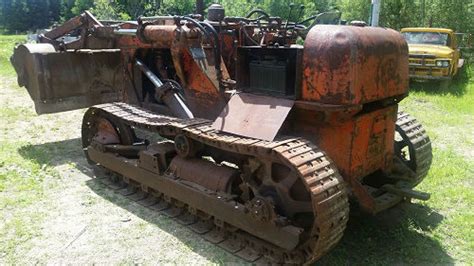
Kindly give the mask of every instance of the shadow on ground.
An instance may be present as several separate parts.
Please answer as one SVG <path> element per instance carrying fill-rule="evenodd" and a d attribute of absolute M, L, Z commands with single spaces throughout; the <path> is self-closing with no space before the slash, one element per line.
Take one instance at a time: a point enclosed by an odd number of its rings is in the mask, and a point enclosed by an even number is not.
<path fill-rule="evenodd" d="M 85 159 L 80 138 L 75 138 L 66 140 L 35 145 L 31 144 L 23 146 L 18 149 L 19 154 L 26 159 L 31 160 L 41 165 L 46 165 L 52 167 L 67 164 L 74 164 L 77 169 L 88 174 L 91 170 Z"/>
<path fill-rule="evenodd" d="M 437 227 L 444 217 L 435 211 L 424 205 L 405 203 L 396 208 L 390 210 L 376 216 L 365 215 L 354 206 L 351 211 L 351 216 L 344 237 L 335 249 L 319 261 L 316 265 L 353 264 L 357 265 L 378 264 L 441 264 L 445 265 L 454 264 L 453 260 L 446 252 L 439 241 L 429 236 L 430 231 Z M 222 250 L 216 246 L 203 250 L 201 241 L 195 240 L 200 237 L 196 234 L 181 234 L 186 228 L 175 221 L 171 223 L 165 222 L 168 218 L 162 215 L 154 215 L 152 211 L 114 193 L 95 178 L 83 155 L 79 138 L 68 140 L 37 145 L 24 146 L 19 149 L 20 154 L 27 159 L 34 160 L 41 164 L 55 166 L 67 163 L 74 163 L 77 169 L 91 177 L 86 183 L 95 193 L 144 220 L 175 236 L 192 250 L 197 253 L 216 263 L 222 263 Z M 235 258 L 234 263 L 243 263 L 239 259 Z M 177 226 L 184 230 L 176 230 Z"/>
<path fill-rule="evenodd" d="M 401 265 L 405 264 L 412 265 L 432 265 L 436 264 L 447 265 L 455 264 L 453 260 L 444 249 L 439 241 L 426 235 L 440 224 L 444 217 L 428 207 L 418 204 L 401 203 L 403 204 L 375 216 L 364 214 L 355 207 L 351 206 L 351 216 L 344 237 L 336 248 L 329 254 L 320 260 L 317 265 L 351 264 L 360 265 Z"/>
<path fill-rule="evenodd" d="M 428 81 L 422 82 L 410 81 L 410 90 L 418 92 L 424 92 L 428 94 L 437 95 L 452 95 L 458 97 L 462 97 L 467 91 L 468 86 L 470 77 L 470 73 L 472 73 L 473 66 L 465 65 L 460 71 L 451 81 Z"/>
<path fill-rule="evenodd" d="M 98 195 L 131 213 L 149 223 L 159 227 L 162 230 L 172 235 L 194 252 L 204 257 L 212 263 L 225 264 L 244 264 L 245 261 L 228 253 L 222 249 L 206 241 L 186 226 L 179 223 L 174 219 L 167 216 L 161 213 L 142 206 L 124 196 L 123 196 L 104 185 L 99 178 L 93 178 L 85 182 L 87 186 Z"/>

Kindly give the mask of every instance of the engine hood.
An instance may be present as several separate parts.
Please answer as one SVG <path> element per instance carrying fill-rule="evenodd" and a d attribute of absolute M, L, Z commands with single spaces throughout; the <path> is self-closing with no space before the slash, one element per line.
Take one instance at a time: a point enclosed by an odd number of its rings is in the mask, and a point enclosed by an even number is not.
<path fill-rule="evenodd" d="M 418 44 L 410 44 L 408 45 L 409 49 L 409 54 L 432 54 L 436 56 L 437 57 L 450 58 L 453 56 L 454 50 L 449 47 L 445 46 L 438 45 Z"/>

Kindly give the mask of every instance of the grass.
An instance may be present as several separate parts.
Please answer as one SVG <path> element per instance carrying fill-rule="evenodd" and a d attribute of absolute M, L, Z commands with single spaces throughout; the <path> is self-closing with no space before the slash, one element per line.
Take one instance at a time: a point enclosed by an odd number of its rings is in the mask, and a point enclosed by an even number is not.
<path fill-rule="evenodd" d="M 16 121 L 23 121 L 27 123 L 34 117 L 34 113 L 29 109 L 23 107 L 13 108 L 8 106 L 3 94 L 0 109 L 0 131 L 1 135 L 0 144 L 0 208 L 1 212 L 0 221 L 0 258 L 5 257 L 9 262 L 12 254 L 15 254 L 16 247 L 22 245 L 35 236 L 38 226 L 41 221 L 41 211 L 34 213 L 25 214 L 24 210 L 38 200 L 44 199 L 44 185 L 45 177 L 49 175 L 56 175 L 50 168 L 35 161 L 24 159 L 18 151 L 18 147 L 27 146 L 27 142 L 15 140 L 10 138 L 8 133 L 12 128 Z M 0 71 L 2 78 L 7 77 L 13 73 L 9 66 L 5 63 L 7 56 L 6 51 L 6 46 L 11 47 L 10 43 L 0 38 L 1 66 Z M 19 39 L 19 37 L 10 36 L 6 39 L 10 41 Z M 45 154 L 38 154 L 39 158 Z"/>
<path fill-rule="evenodd" d="M 47 201 L 51 189 L 57 187 L 60 177 L 59 173 L 48 163 L 55 158 L 51 154 L 52 149 L 44 146 L 31 152 L 32 159 L 25 156 L 25 152 L 35 143 L 35 136 L 48 134 L 39 126 L 34 124 L 35 114 L 29 108 L 11 108 L 4 106 L 4 100 L 0 109 L 0 119 L 2 123 L 0 127 L 1 136 L 0 145 L 0 262 L 4 256 L 6 262 L 15 263 L 18 246 L 27 249 L 30 245 L 29 241 L 37 236 L 44 217 L 44 208 L 36 209 L 37 203 Z M 19 125 L 19 121 L 23 122 L 26 127 L 20 136 L 13 132 Z M 11 134 L 18 136 L 13 139 Z M 29 130 L 34 129 L 34 134 Z"/>
<path fill-rule="evenodd" d="M 444 218 L 440 224 L 429 231 L 427 235 L 441 243 L 448 254 L 458 258 L 455 262 L 470 263 L 474 262 L 474 212 L 472 208 L 474 204 L 474 149 L 474 66 L 467 65 L 459 74 L 448 88 L 442 89 L 435 83 L 414 83 L 411 87 L 410 97 L 402 102 L 401 107 L 417 117 L 425 127 L 432 140 L 434 148 L 434 161 L 428 177 L 419 187 L 432 193 L 430 201 L 422 204 L 441 214 Z"/>
<path fill-rule="evenodd" d="M 9 59 L 12 53 L 14 47 L 16 43 L 21 43 L 26 41 L 26 40 L 24 35 L 1 35 L 0 40 L 0 75 L 3 76 L 10 76 L 15 75 L 14 69 L 11 66 Z"/>
<path fill-rule="evenodd" d="M 28 145 L 27 143 L 0 140 L 0 205 L 2 226 L 0 226 L 0 258 L 6 256 L 7 260 L 13 259 L 11 256 L 15 254 L 16 247 L 28 241 L 36 235 L 38 227 L 41 223 L 42 219 L 41 215 L 42 211 L 24 213 L 26 209 L 33 204 L 45 198 L 45 190 L 50 189 L 44 185 L 51 184 L 51 177 L 58 177 L 57 173 L 45 164 L 40 164 L 33 160 L 28 160 L 22 157 L 18 151 L 18 147 L 24 147 Z M 38 153 L 38 157 L 44 157 L 45 153 Z"/>
<path fill-rule="evenodd" d="M 31 149 L 32 145 L 45 142 L 49 134 L 49 127 L 43 118 L 37 118 L 32 105 L 25 90 L 21 89 L 16 86 L 15 72 L 10 63 L 9 59 L 16 43 L 25 42 L 25 36 L 7 35 L 0 37 L 0 153 L 0 264 L 6 263 L 15 263 L 18 259 L 17 254 L 24 250 L 31 248 L 31 240 L 38 236 L 45 215 L 44 208 L 37 208 L 37 204 L 48 200 L 48 194 L 58 185 L 60 178 L 59 172 L 48 162 L 54 159 L 51 147 L 44 146 L 31 152 L 31 159 L 24 155 Z"/>
<path fill-rule="evenodd" d="M 70 112 L 57 115 L 36 116 L 27 93 L 16 86 L 14 72 L 8 60 L 15 42 L 23 41 L 24 36 L 0 36 L 0 140 L 0 264 L 14 264 L 60 262 L 90 263 L 95 262 L 109 263 L 114 261 L 121 264 L 162 262 L 166 263 L 189 264 L 194 262 L 208 264 L 225 264 L 235 258 L 202 240 L 172 220 L 155 215 L 104 189 L 86 175 L 82 175 L 86 181 L 73 181 L 67 176 L 70 171 L 82 172 L 85 164 L 80 147 L 80 112 Z M 471 264 L 474 260 L 474 106 L 474 72 L 472 67 L 466 67 L 447 89 L 440 89 L 437 83 L 411 83 L 410 96 L 402 101 L 400 108 L 412 114 L 423 124 L 431 138 L 434 150 L 434 160 L 429 175 L 418 189 L 432 193 L 431 200 L 424 202 L 417 201 L 374 217 L 363 214 L 354 208 L 344 237 L 336 249 L 322 259 L 318 264 L 327 265 L 353 264 L 360 265 L 411 264 Z M 74 236 L 83 228 L 88 228 L 81 238 L 87 238 L 64 255 L 56 242 L 69 243 L 68 232 Z M 61 190 L 76 194 L 64 207 L 58 207 L 56 202 L 65 200 Z M 65 222 L 71 220 L 75 223 L 88 223 L 86 227 L 75 228 Z M 128 220 L 130 225 L 115 220 Z M 162 248 L 153 248 L 151 241 Z M 61 226 L 55 226 L 58 218 Z M 158 240 L 149 237 L 158 235 Z M 109 231 L 117 227 L 120 231 Z M 128 252 L 122 252 L 124 246 Z"/>

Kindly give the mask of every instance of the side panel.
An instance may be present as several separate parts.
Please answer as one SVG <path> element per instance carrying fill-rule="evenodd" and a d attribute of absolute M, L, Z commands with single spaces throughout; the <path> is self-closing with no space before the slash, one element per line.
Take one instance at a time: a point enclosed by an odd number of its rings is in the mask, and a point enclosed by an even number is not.
<path fill-rule="evenodd" d="M 355 130 L 352 142 L 350 173 L 351 177 L 361 178 L 379 169 L 384 170 L 390 170 L 393 162 L 393 155 L 395 124 L 397 113 L 397 106 L 391 106 L 386 108 L 362 115 L 357 118 L 354 126 Z"/>
<path fill-rule="evenodd" d="M 18 85 L 26 87 L 35 104 L 37 114 L 53 113 L 83 108 L 102 103 L 120 101 L 122 97 L 120 91 L 124 83 L 120 58 L 120 51 L 116 49 L 96 50 L 80 50 L 64 52 L 55 51 L 53 47 L 48 44 L 25 44 L 17 47 L 11 60 L 18 75 Z"/>
<path fill-rule="evenodd" d="M 397 113 L 397 105 L 392 105 L 384 108 L 369 112 L 357 114 L 357 115 L 348 119 L 319 120 L 320 115 L 311 111 L 299 110 L 294 110 L 287 120 L 291 121 L 291 125 L 287 124 L 285 128 L 289 128 L 300 135 L 311 140 L 327 153 L 331 159 L 335 162 L 342 176 L 348 181 L 351 179 L 358 180 L 372 173 L 377 170 L 390 170 L 393 162 L 393 152 L 395 124 Z"/>

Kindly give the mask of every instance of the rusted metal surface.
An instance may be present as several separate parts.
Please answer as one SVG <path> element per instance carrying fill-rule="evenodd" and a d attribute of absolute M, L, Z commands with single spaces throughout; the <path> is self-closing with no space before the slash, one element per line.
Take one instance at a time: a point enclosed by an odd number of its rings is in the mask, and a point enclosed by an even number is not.
<path fill-rule="evenodd" d="M 185 120 L 157 115 L 140 108 L 124 104 L 110 104 L 89 109 L 85 116 L 93 115 L 119 118 L 123 123 L 164 135 L 174 135 L 183 134 L 205 145 L 219 149 L 223 152 L 238 153 L 257 158 L 262 154 L 272 155 L 262 161 L 274 161 L 283 164 L 296 177 L 289 180 L 297 180 L 303 187 L 302 191 L 308 195 L 307 199 L 294 199 L 302 202 L 306 200 L 310 203 L 308 208 L 300 209 L 299 212 L 313 212 L 317 219 L 312 215 L 310 228 L 304 229 L 310 236 L 300 237 L 302 231 L 284 219 L 277 223 L 254 215 L 245 214 L 247 206 L 232 200 L 225 195 L 206 192 L 178 179 L 171 171 L 170 176 L 161 176 L 137 167 L 135 160 L 119 158 L 115 155 L 101 152 L 94 146 L 88 148 L 88 154 L 95 161 L 133 180 L 149 191 L 163 193 L 166 201 L 180 208 L 188 208 L 193 213 L 201 211 L 208 215 L 206 219 L 214 219 L 216 228 L 225 234 L 223 240 L 233 236 L 243 243 L 250 243 L 254 248 L 258 256 L 255 258 L 264 257 L 276 263 L 308 263 L 317 259 L 334 246 L 342 236 L 348 217 L 348 203 L 345 185 L 337 171 L 321 151 L 310 142 L 297 138 L 283 138 L 273 142 L 234 136 L 213 130 L 210 121 Z M 293 151 L 301 147 L 306 146 L 294 156 Z M 271 183 L 264 183 L 261 188 L 269 188 Z M 246 232 L 232 230 L 233 226 L 244 230 Z M 284 176 L 275 178 L 285 180 Z M 187 170 L 186 175 L 192 176 Z M 84 130 L 89 130 L 86 124 Z M 232 251 L 238 252 L 241 248 Z M 251 237 L 248 233 L 257 237 Z"/>
<path fill-rule="evenodd" d="M 55 51 L 51 45 L 47 44 L 36 45 L 32 44 L 24 44 L 16 47 L 11 60 L 18 74 L 19 85 L 25 86 L 34 102 L 37 114 L 58 112 L 87 107 L 96 104 L 122 100 L 120 90 L 124 84 L 123 80 L 119 50 L 81 50 L 65 53 Z"/>
<path fill-rule="evenodd" d="M 415 191 L 409 188 L 400 187 L 395 185 L 390 184 L 386 184 L 381 187 L 381 189 L 382 189 L 399 196 L 405 198 L 410 198 L 417 199 L 425 201 L 429 200 L 430 196 L 430 194 L 425 192 L 421 192 Z"/>
<path fill-rule="evenodd" d="M 226 101 L 223 92 L 219 90 L 219 81 L 216 74 L 214 60 L 210 53 L 203 49 L 203 57 L 197 57 L 192 55 L 191 48 L 200 45 L 195 38 L 188 40 L 188 36 L 192 35 L 186 27 L 181 27 L 179 31 L 178 37 L 173 44 L 170 50 L 173 58 L 173 63 L 177 75 L 185 88 L 187 88 L 184 92 L 188 105 L 192 111 L 197 117 L 201 117 L 209 119 L 215 119 L 225 105 Z M 229 76 L 223 62 L 221 67 L 223 79 L 229 78 Z"/>
<path fill-rule="evenodd" d="M 145 42 L 153 42 L 153 47 L 158 48 L 167 48 L 171 47 L 173 42 L 176 37 L 176 31 L 177 27 L 174 25 L 146 25 L 141 31 L 141 33 Z"/>
<path fill-rule="evenodd" d="M 47 40 L 54 40 L 57 38 L 62 36 L 83 25 L 86 17 L 86 15 L 84 14 L 80 16 L 77 16 L 69 20 L 64 23 L 59 27 L 55 28 L 50 31 L 45 33 L 44 36 L 40 36 L 40 40 L 47 42 L 49 41 Z"/>
<path fill-rule="evenodd" d="M 56 51 L 53 45 L 45 43 L 38 44 L 25 44 L 17 46 L 14 51 L 13 55 L 10 60 L 17 74 L 17 80 L 19 86 L 26 86 L 31 98 L 34 99 L 38 97 L 39 88 L 33 89 L 29 89 L 29 86 L 27 86 L 31 79 L 33 79 L 30 74 L 37 74 L 35 73 L 28 73 L 29 68 L 33 67 L 35 63 L 34 58 L 34 54 L 47 54 L 56 52 Z"/>
<path fill-rule="evenodd" d="M 244 219 L 245 215 L 244 208 L 235 207 L 234 202 L 226 202 L 216 197 L 176 182 L 168 178 L 154 175 L 149 172 L 136 167 L 131 161 L 122 160 L 111 154 L 101 153 L 92 147 L 88 152 L 91 158 L 95 161 L 106 167 L 115 169 L 120 173 L 145 185 L 158 191 L 165 193 L 171 197 L 182 202 L 185 202 L 193 207 L 199 209 L 217 217 L 221 217 L 228 221 L 233 225 L 243 229 L 252 234 L 265 239 L 274 236 L 270 240 L 274 244 L 289 250 L 293 249 L 298 242 L 298 231 L 290 227 L 278 227 L 267 224 L 257 224 L 251 219 Z"/>
<path fill-rule="evenodd" d="M 69 20 L 59 27 L 53 28 L 52 30 L 38 36 L 39 40 L 44 43 L 49 43 L 53 45 L 58 49 L 78 49 L 87 47 L 90 48 L 111 48 L 109 42 L 100 40 L 94 37 L 91 33 L 98 28 L 104 28 L 104 25 L 100 22 L 89 12 L 85 11 L 84 13 Z M 74 32 L 74 36 L 77 40 L 64 41 L 61 37 Z"/>
<path fill-rule="evenodd" d="M 317 25 L 311 29 L 307 36 L 304 46 L 302 99 L 306 100 L 329 104 L 360 104 L 375 101 L 393 96 L 405 94 L 408 89 L 408 50 L 407 45 L 401 34 L 391 29 L 368 27 L 321 25 Z"/>
<path fill-rule="evenodd" d="M 147 146 L 145 150 L 140 152 L 138 165 L 142 168 L 150 171 L 156 173 L 160 173 L 158 174 L 164 173 L 167 169 L 169 162 L 176 154 L 174 143 L 170 141 L 161 141 L 163 142 L 154 143 Z"/>
<path fill-rule="evenodd" d="M 395 171 L 399 174 L 406 175 L 407 171 L 406 167 L 413 171 L 413 175 L 408 175 L 411 182 L 417 184 L 421 182 L 427 175 L 432 163 L 432 152 L 431 141 L 422 125 L 413 117 L 405 112 L 399 112 L 396 121 L 396 133 L 394 150 L 394 156 L 397 158 L 397 162 L 394 167 L 398 169 Z"/>
<path fill-rule="evenodd" d="M 393 105 L 389 106 L 365 113 L 358 113 L 356 107 L 355 112 L 345 113 L 335 109 L 325 116 L 324 112 L 318 112 L 322 115 L 311 118 L 311 110 L 297 110 L 291 114 L 289 119 L 292 123 L 286 127 L 291 127 L 290 130 L 298 132 L 315 143 L 325 151 L 336 164 L 343 177 L 351 186 L 353 192 L 356 197 L 365 210 L 372 212 L 375 207 L 375 200 L 364 187 L 361 181 L 364 177 L 378 170 L 390 172 L 393 166 L 394 155 L 393 155 L 395 122 L 397 111 L 397 107 Z M 330 116 L 333 114 L 337 116 Z"/>
<path fill-rule="evenodd" d="M 119 144 L 120 142 L 119 134 L 111 122 L 103 118 L 97 120 L 97 132 L 93 140 L 99 143 L 104 144 Z"/>
<path fill-rule="evenodd" d="M 232 97 L 217 119 L 213 122 L 213 127 L 218 130 L 243 136 L 272 141 L 275 137 L 286 118 L 293 105 L 293 101 L 291 100 L 265 96 L 261 96 L 243 93 L 239 93 Z"/>
<path fill-rule="evenodd" d="M 99 22 L 88 12 L 86 12 L 67 21 L 60 27 L 55 28 L 49 31 L 44 34 L 39 36 L 39 39 L 43 42 L 58 44 L 57 43 L 56 39 L 65 35 L 73 31 L 73 30 L 77 30 L 84 31 L 89 27 L 98 26 L 104 26 Z M 81 32 L 82 35 L 85 32 Z"/>
<path fill-rule="evenodd" d="M 226 166 L 218 166 L 211 162 L 200 159 L 185 159 L 179 156 L 175 156 L 169 167 L 169 172 L 175 176 L 188 181 L 195 183 L 213 191 L 231 193 L 231 185 L 236 180 L 238 173 L 236 170 Z"/>
<path fill-rule="evenodd" d="M 307 33 L 307 29 L 255 10 L 266 19 L 226 17 L 221 21 L 202 21 L 200 15 L 145 18 L 136 22 L 120 22 L 102 25 L 88 12 L 47 33 L 40 41 L 44 44 L 18 46 L 12 59 L 20 86 L 26 86 L 39 113 L 60 112 L 115 101 L 127 102 L 94 106 L 85 113 L 82 131 L 83 146 L 90 162 L 100 164 L 123 176 L 110 181 L 120 193 L 177 219 L 227 250 L 250 261 L 290 264 L 310 263 L 328 252 L 341 239 L 348 217 L 347 186 L 364 211 L 375 213 L 391 207 L 408 197 L 427 197 L 412 189 L 426 176 L 431 163 L 431 143 L 420 124 L 405 114 L 397 116 L 398 102 L 407 96 L 408 74 L 408 48 L 401 35 L 390 29 L 349 26 L 316 26 Z M 135 128 L 165 137 L 168 141 L 158 143 L 136 137 Z M 304 45 L 295 45 L 298 35 L 306 37 Z M 189 112 L 175 112 L 184 105 Z"/>

